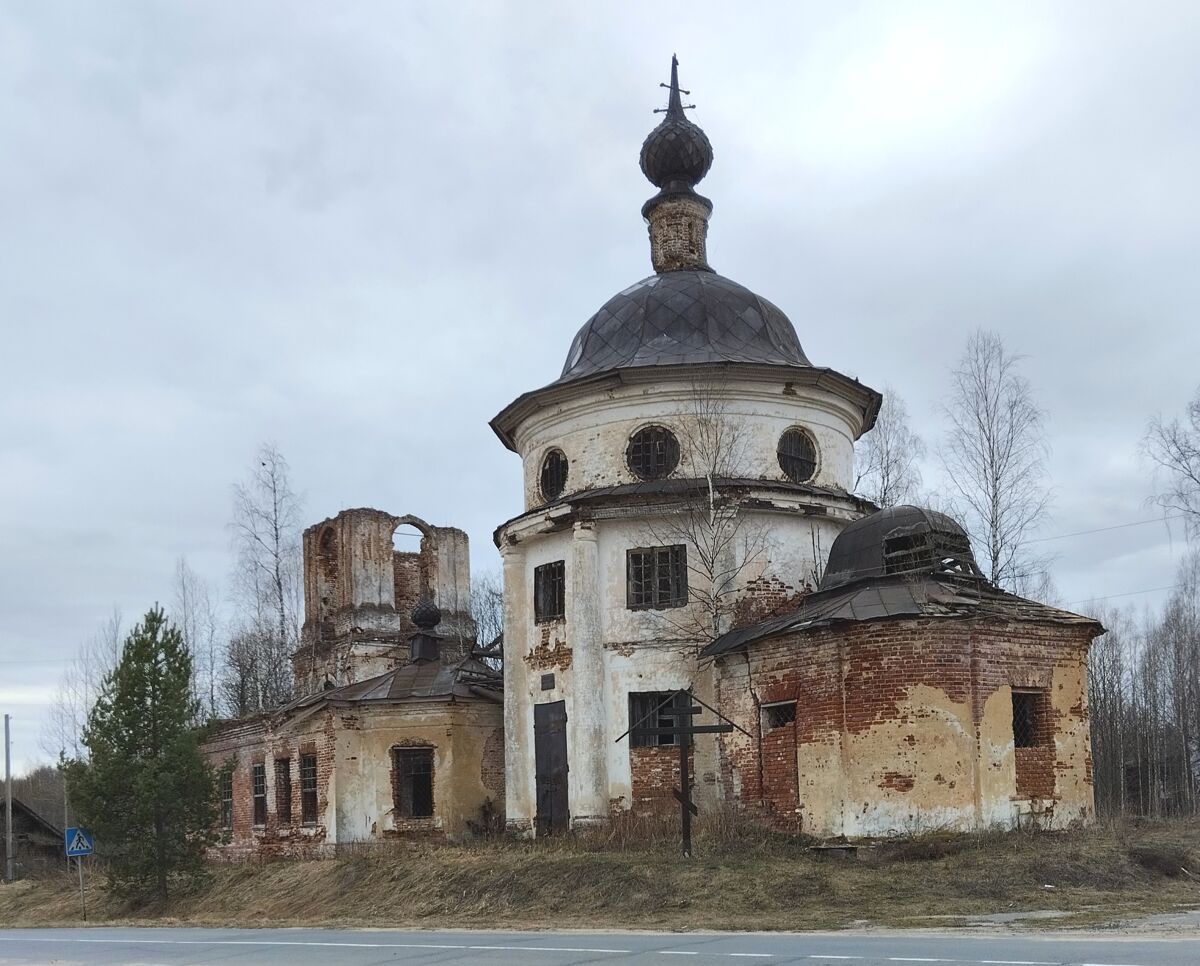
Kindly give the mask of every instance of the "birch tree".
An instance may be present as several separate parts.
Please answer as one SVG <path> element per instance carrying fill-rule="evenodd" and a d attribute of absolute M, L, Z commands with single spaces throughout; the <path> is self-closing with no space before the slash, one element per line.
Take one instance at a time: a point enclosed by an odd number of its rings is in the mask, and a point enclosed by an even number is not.
<path fill-rule="evenodd" d="M 1156 499 L 1162 509 L 1183 515 L 1190 537 L 1200 536 L 1200 387 L 1187 405 L 1184 419 L 1165 420 L 1160 414 L 1151 419 L 1143 444 L 1145 451 L 1158 469 L 1158 489 Z"/>
<path fill-rule="evenodd" d="M 1026 537 L 1045 516 L 1050 496 L 1044 481 L 1047 450 L 1044 428 L 1044 413 L 1036 404 L 1029 384 L 1019 371 L 1020 357 L 1010 354 L 997 334 L 980 329 L 970 336 L 964 353 L 952 373 L 952 390 L 943 408 L 950 427 L 939 453 L 956 504 L 961 504 L 962 521 L 983 551 L 982 559 L 992 583 L 1012 587 L 1015 575 L 1021 572 L 1021 555 Z"/>
<path fill-rule="evenodd" d="M 292 690 L 291 655 L 298 643 L 301 608 L 300 500 L 290 485 L 288 464 L 277 448 L 270 443 L 260 446 L 256 465 L 245 482 L 234 486 L 232 531 L 236 556 L 235 586 L 237 591 L 238 615 L 226 654 L 222 691 L 246 696 L 240 713 L 268 709 L 289 700 Z M 253 670 L 254 679 L 236 680 Z"/>
<path fill-rule="evenodd" d="M 746 439 L 729 410 L 723 381 L 693 382 L 688 399 L 673 422 L 685 460 L 690 491 L 646 528 L 650 543 L 659 546 L 681 544 L 687 547 L 687 607 L 651 611 L 681 638 L 707 643 L 730 629 L 734 607 L 746 580 L 759 574 L 768 561 L 770 542 L 769 527 L 748 515 L 745 505 L 748 483 L 737 478 L 746 462 Z"/>
<path fill-rule="evenodd" d="M 860 439 L 856 447 L 857 473 L 853 489 L 882 508 L 908 503 L 916 498 L 922 482 L 919 461 L 924 455 L 924 442 L 909 426 L 907 408 L 901 396 L 888 385 L 883 391 L 883 401 L 874 427 Z"/>
<path fill-rule="evenodd" d="M 194 697 L 203 719 L 213 719 L 219 714 L 218 684 L 221 667 L 221 645 L 219 639 L 220 626 L 208 582 L 189 566 L 185 557 L 180 557 L 176 563 L 174 600 L 171 610 L 171 616 L 192 656 Z"/>

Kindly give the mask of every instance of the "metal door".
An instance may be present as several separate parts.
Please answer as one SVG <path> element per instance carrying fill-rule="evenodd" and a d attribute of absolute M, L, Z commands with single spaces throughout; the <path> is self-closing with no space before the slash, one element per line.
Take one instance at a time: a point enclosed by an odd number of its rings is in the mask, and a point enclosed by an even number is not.
<path fill-rule="evenodd" d="M 565 701 L 534 705 L 536 805 L 536 826 L 538 834 L 549 834 L 567 830 L 569 823 L 567 743 Z"/>

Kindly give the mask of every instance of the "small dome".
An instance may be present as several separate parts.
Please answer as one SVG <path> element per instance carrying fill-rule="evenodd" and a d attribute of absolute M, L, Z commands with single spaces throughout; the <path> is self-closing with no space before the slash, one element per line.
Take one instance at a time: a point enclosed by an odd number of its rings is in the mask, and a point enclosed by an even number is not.
<path fill-rule="evenodd" d="M 430 598 L 422 598 L 416 605 L 411 614 L 412 621 L 420 630 L 429 631 L 436 627 L 441 621 L 441 611 Z"/>
<path fill-rule="evenodd" d="M 648 277 L 614 296 L 580 329 L 572 343 L 559 382 L 621 368 L 655 365 L 736 362 L 809 367 L 792 323 L 780 309 L 732 280 L 708 271 L 672 271 Z"/>
<path fill-rule="evenodd" d="M 881 510 L 860 519 L 846 527 L 834 541 L 820 586 L 821 591 L 857 581 L 892 575 L 925 573 L 930 575 L 980 577 L 966 531 L 952 518 L 939 512 L 910 505 L 902 505 Z"/>
<path fill-rule="evenodd" d="M 649 181 L 664 192 L 688 191 L 706 175 L 713 161 L 712 146 L 704 131 L 686 117 L 678 84 L 678 60 L 673 56 L 672 63 L 669 104 L 663 120 L 646 138 L 641 148 L 640 159 L 641 169 Z"/>

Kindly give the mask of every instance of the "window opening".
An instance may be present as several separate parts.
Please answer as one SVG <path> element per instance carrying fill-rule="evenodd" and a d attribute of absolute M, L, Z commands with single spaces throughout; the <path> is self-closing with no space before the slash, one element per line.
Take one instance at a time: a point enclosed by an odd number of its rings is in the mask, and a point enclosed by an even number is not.
<path fill-rule="evenodd" d="M 543 461 L 540 474 L 540 486 L 543 497 L 547 500 L 553 500 L 562 494 L 565 489 L 568 476 L 568 462 L 564 454 L 559 449 L 552 449 L 546 455 Z"/>
<path fill-rule="evenodd" d="M 775 703 L 762 706 L 762 713 L 764 730 L 772 730 L 794 724 L 796 716 L 796 701 Z"/>
<path fill-rule="evenodd" d="M 565 561 L 557 561 L 536 567 L 534 571 L 535 622 L 539 623 L 562 619 L 565 615 Z"/>
<path fill-rule="evenodd" d="M 300 755 L 301 813 L 302 823 L 306 825 L 316 824 L 318 803 L 317 788 L 317 759 L 315 754 Z"/>
<path fill-rule="evenodd" d="M 687 604 L 687 558 L 685 545 L 675 545 L 669 547 L 634 549 L 627 552 L 627 606 L 631 609 L 663 609 Z"/>
<path fill-rule="evenodd" d="M 677 736 L 668 734 L 646 734 L 644 728 L 670 728 L 676 724 L 676 718 L 669 713 L 681 700 L 686 701 L 687 697 L 676 694 L 674 701 L 661 707 L 655 716 L 645 722 L 641 721 L 673 693 L 669 692 L 629 692 L 629 711 L 630 743 L 631 747 L 676 746 L 678 741 Z M 633 727 L 640 722 L 640 727 Z"/>
<path fill-rule="evenodd" d="M 810 435 L 802 429 L 792 428 L 784 432 L 779 441 L 777 452 L 779 464 L 785 475 L 794 482 L 803 483 L 810 481 L 814 476 L 817 464 L 817 453 L 815 444 Z"/>
<path fill-rule="evenodd" d="M 221 827 L 227 831 L 231 831 L 233 827 L 233 777 L 231 772 L 227 770 L 221 774 L 219 791 Z"/>
<path fill-rule="evenodd" d="M 884 538 L 884 575 L 918 572 L 971 576 L 977 573 L 968 539 L 965 535 L 937 530 L 920 530 L 909 533 L 898 533 Z"/>
<path fill-rule="evenodd" d="M 397 815 L 406 818 L 427 818 L 433 816 L 433 748 L 399 748 L 394 750 L 394 771 L 395 775 L 394 804 Z"/>
<path fill-rule="evenodd" d="M 267 821 L 267 796 L 265 763 L 254 763 L 252 767 L 252 785 L 253 825 L 258 826 L 265 826 Z"/>
<path fill-rule="evenodd" d="M 290 758 L 283 758 L 275 760 L 275 792 L 278 822 L 285 825 L 292 823 L 292 796 L 290 768 Z"/>
<path fill-rule="evenodd" d="M 1014 746 L 1019 748 L 1039 746 L 1046 743 L 1043 734 L 1044 710 L 1044 693 L 1039 691 L 1021 691 L 1013 690 L 1012 696 Z"/>
<path fill-rule="evenodd" d="M 651 426 L 640 430 L 632 436 L 628 445 L 626 454 L 628 467 L 641 480 L 655 480 L 664 478 L 670 475 L 678 465 L 680 455 L 678 439 L 667 429 L 660 426 Z"/>

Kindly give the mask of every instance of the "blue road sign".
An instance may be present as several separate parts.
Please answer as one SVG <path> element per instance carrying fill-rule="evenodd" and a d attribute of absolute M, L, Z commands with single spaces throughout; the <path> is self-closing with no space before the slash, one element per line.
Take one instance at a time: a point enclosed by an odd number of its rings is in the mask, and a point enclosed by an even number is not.
<path fill-rule="evenodd" d="M 64 832 L 66 857 L 76 857 L 90 855 L 94 850 L 94 843 L 91 833 L 82 828 L 69 828 Z"/>

